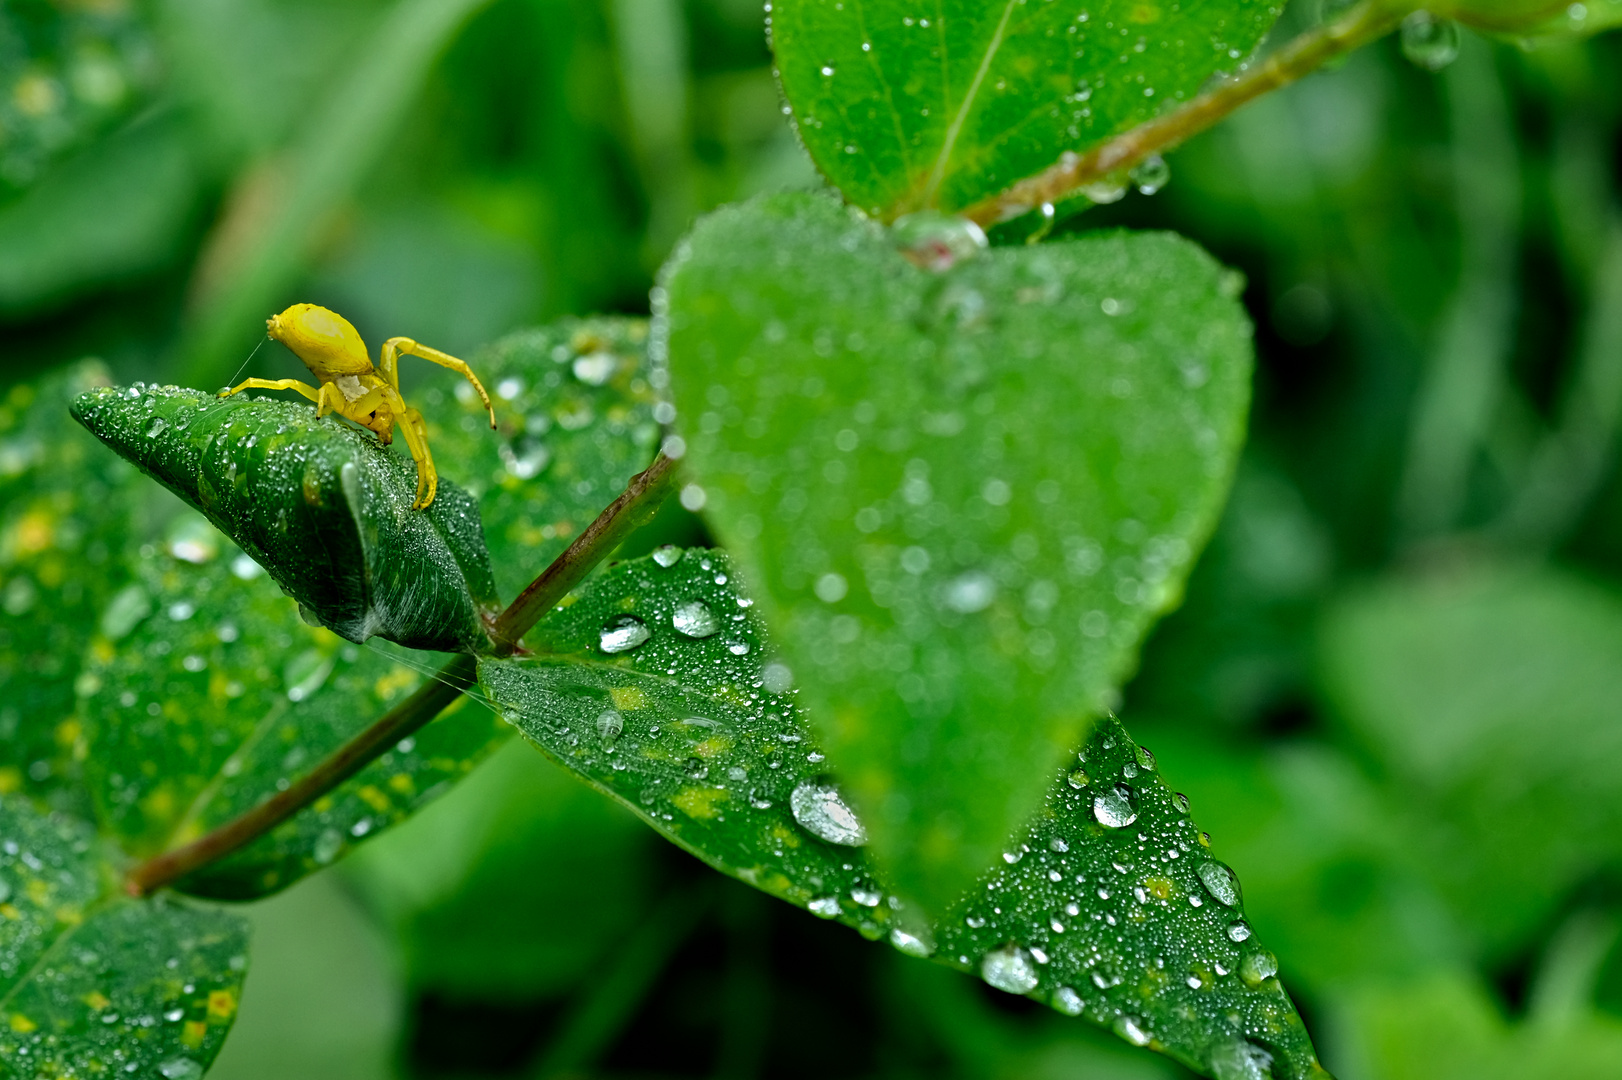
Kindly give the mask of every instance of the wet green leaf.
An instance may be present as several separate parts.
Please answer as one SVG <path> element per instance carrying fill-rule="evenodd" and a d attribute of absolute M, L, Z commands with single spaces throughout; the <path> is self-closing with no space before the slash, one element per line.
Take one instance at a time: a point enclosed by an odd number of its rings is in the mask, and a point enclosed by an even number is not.
<path fill-rule="evenodd" d="M 919 208 L 961 209 L 1055 163 L 1065 151 L 1080 151 L 1192 97 L 1214 73 L 1236 71 L 1250 56 L 1283 7 L 1264 0 L 1223 0 L 1194 4 L 1112 0 L 1080 6 L 1041 2 L 916 4 L 906 0 L 849 4 L 837 0 L 776 0 L 769 15 L 776 65 L 801 136 L 817 165 L 853 204 L 885 218 Z"/>
<path fill-rule="evenodd" d="M 311 768 L 405 697 L 445 658 L 354 645 L 323 628 L 304 625 L 260 567 L 193 513 L 172 527 L 167 550 L 142 560 L 128 594 L 138 596 L 140 616 L 118 634 L 97 637 L 80 684 L 86 774 L 101 822 L 131 855 L 146 857 L 190 841 L 244 812 Z M 227 898 L 248 898 L 274 891 L 337 859 L 353 844 L 394 824 L 450 787 L 510 734 L 505 725 L 464 696 L 429 727 L 389 751 L 352 779 L 249 847 L 197 873 L 182 884 L 186 892 Z"/>
<path fill-rule="evenodd" d="M 1622 749 L 1616 736 L 1622 724 L 1622 601 L 1613 590 L 1559 571 L 1488 567 L 1425 578 L 1393 579 L 1350 594 L 1331 610 L 1321 634 L 1323 679 L 1332 705 L 1396 780 L 1414 823 L 1411 842 L 1452 905 L 1494 951 L 1518 950 L 1546 924 L 1570 888 L 1622 854 Z"/>
<path fill-rule="evenodd" d="M 1152 620 L 1180 597 L 1182 584 L 1222 505 L 1245 424 L 1251 356 L 1248 321 L 1234 298 L 1237 281 L 1190 243 L 1166 234 L 1110 234 L 1022 249 L 993 249 L 939 274 L 919 270 L 896 253 L 885 231 L 822 196 L 782 196 L 719 212 L 702 223 L 666 272 L 669 377 L 691 476 L 705 491 L 708 522 L 737 555 L 775 630 L 819 727 L 901 888 L 931 904 L 947 900 L 992 862 L 1008 833 L 1037 807 L 1044 778 L 1112 698 Z"/>
<path fill-rule="evenodd" d="M 64 783 L 76 773 L 82 742 L 75 718 L 74 685 L 87 642 L 101 622 L 119 620 L 127 603 L 118 601 L 129 579 L 124 549 L 143 528 L 137 521 L 148 484 L 131 468 L 68 422 L 67 406 L 78 394 L 109 381 L 101 366 L 87 362 L 52 374 L 36 383 L 13 386 L 0 405 L 0 795 L 17 790 L 68 796 Z"/>
<path fill-rule="evenodd" d="M 119 4 L 64 5 L 34 0 L 20 0 L 0 8 L 0 123 L 0 188 L 29 186 L 55 158 L 84 143 L 137 105 L 156 84 L 159 73 L 157 52 L 139 6 Z"/>
<path fill-rule="evenodd" d="M 431 446 L 442 463 L 441 468 L 477 498 L 501 597 L 513 597 L 551 562 L 620 493 L 631 476 L 648 466 L 658 442 L 659 430 L 652 418 L 654 399 L 646 378 L 647 321 L 622 318 L 568 319 L 504 337 L 469 360 L 495 399 L 499 436 L 491 433 L 482 405 L 465 382 L 452 383 L 452 393 L 437 385 L 423 396 Z"/>
<path fill-rule="evenodd" d="M 7 1075 L 50 1076 L 138 1075 L 197 1080 L 217 1053 L 236 1013 L 246 966 L 246 926 L 237 916 L 160 899 L 136 901 L 106 893 L 112 878 L 87 827 L 62 817 L 42 817 L 17 798 L 0 800 L 0 1028 L 0 1067 Z"/>
<path fill-rule="evenodd" d="M 836 762 L 825 758 L 737 580 L 732 562 L 716 551 L 663 549 L 652 556 L 615 566 L 542 621 L 530 638 L 536 657 L 481 662 L 481 684 L 524 734 L 552 758 L 631 808 L 666 836 L 722 871 L 914 955 L 925 955 L 1157 1049 L 1221 1079 L 1269 1075 L 1256 1070 L 1269 1058 L 1275 1078 L 1321 1076 L 1307 1034 L 1276 977 L 1276 962 L 1249 931 L 1236 876 L 1208 853 L 1207 843 L 1153 763 L 1112 717 L 1098 724 L 1083 753 L 1050 787 L 1033 823 L 1014 831 L 998 864 L 933 924 L 895 896 L 866 851 L 864 824 L 830 777 Z"/>
<path fill-rule="evenodd" d="M 469 651 L 489 646 L 483 620 L 496 603 L 494 582 L 474 500 L 452 482 L 444 479 L 430 508 L 411 510 L 417 482 L 414 465 L 333 416 L 318 418 L 310 405 L 237 397 L 225 399 L 185 388 L 139 387 L 93 390 L 74 402 L 74 416 L 101 439 L 202 512 L 269 571 L 278 584 L 324 625 L 357 644 L 375 635 L 415 648 Z"/>

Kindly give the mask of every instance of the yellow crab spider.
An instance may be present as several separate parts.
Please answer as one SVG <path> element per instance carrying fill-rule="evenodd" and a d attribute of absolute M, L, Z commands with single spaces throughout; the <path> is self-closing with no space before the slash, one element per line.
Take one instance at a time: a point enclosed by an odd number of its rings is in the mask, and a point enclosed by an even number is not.
<path fill-rule="evenodd" d="M 223 398 L 249 388 L 294 390 L 318 405 L 318 417 L 333 412 L 376 433 L 384 445 L 392 443 L 394 425 L 398 424 L 418 470 L 418 485 L 413 509 L 424 509 L 433 501 L 437 488 L 437 473 L 427 443 L 423 416 L 405 403 L 400 393 L 397 366 L 399 354 L 414 355 L 461 374 L 470 382 L 489 412 L 492 430 L 497 426 L 491 401 L 480 381 L 464 361 L 405 337 L 390 338 L 382 346 L 379 364 L 374 369 L 363 341 L 353 325 L 336 313 L 314 304 L 296 304 L 267 320 L 267 336 L 288 346 L 320 381 L 317 388 L 295 379 L 270 380 L 251 378 L 221 392 Z"/>

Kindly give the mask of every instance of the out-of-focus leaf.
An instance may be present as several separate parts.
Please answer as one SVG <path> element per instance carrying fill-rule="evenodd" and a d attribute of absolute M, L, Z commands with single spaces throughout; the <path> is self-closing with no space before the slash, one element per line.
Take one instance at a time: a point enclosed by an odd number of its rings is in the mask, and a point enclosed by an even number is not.
<path fill-rule="evenodd" d="M 158 62 L 141 6 L 132 4 L 65 4 L 39 0 L 10 0 L 0 11 L 0 133 L 0 186 L 24 187 L 32 183 L 52 160 L 90 139 L 141 101 L 157 82 Z"/>
<path fill-rule="evenodd" d="M 955 2 L 924 6 L 901 0 L 846 4 L 840 0 L 776 0 L 769 16 L 777 68 L 802 138 L 818 166 L 852 203 L 871 213 L 888 217 L 929 206 L 950 210 L 967 206 L 1055 163 L 1063 152 L 1082 150 L 1193 96 L 1214 73 L 1239 69 L 1283 8 L 1266 0 L 1217 0 L 1183 5 L 1114 0 L 1086 4 Z"/>
<path fill-rule="evenodd" d="M 256 563 L 219 537 L 205 521 L 189 513 L 169 544 L 170 552 L 143 560 L 127 594 L 138 598 L 139 617 L 97 638 L 80 684 L 86 777 L 102 823 L 132 856 L 149 856 L 190 841 L 248 810 L 309 769 L 416 689 L 434 656 L 394 655 L 345 642 L 326 629 L 305 625 Z M 505 724 L 463 697 L 428 728 L 405 740 L 327 796 L 243 850 L 198 872 L 183 883 L 185 892 L 225 898 L 249 898 L 274 891 L 335 860 L 361 838 L 383 831 L 444 791 L 509 735 Z"/>
<path fill-rule="evenodd" d="M 1343 1029 L 1353 1037 L 1349 1050 L 1371 1075 L 1387 1080 L 1525 1080 L 1533 1077 L 1563 1080 L 1611 1080 L 1622 1057 L 1622 1021 L 1598 1012 L 1547 1023 L 1536 1017 L 1519 1023 L 1507 1022 L 1486 988 L 1465 976 L 1438 971 L 1430 977 L 1402 986 L 1374 985 L 1353 996 L 1343 1008 Z"/>
<path fill-rule="evenodd" d="M 431 446 L 443 460 L 442 473 L 451 475 L 477 498 L 501 596 L 513 597 L 537 575 L 622 491 L 626 482 L 650 462 L 659 437 L 645 359 L 647 328 L 645 319 L 565 319 L 546 327 L 522 331 L 496 342 L 470 361 L 495 398 L 500 438 L 490 432 L 482 404 L 463 380 L 454 384 L 455 402 L 437 385 L 423 396 Z"/>
<path fill-rule="evenodd" d="M 990 864 L 1008 834 L 1036 808 L 1044 779 L 1127 675 L 1148 625 L 1180 597 L 1183 582 L 1221 507 L 1244 432 L 1251 362 L 1250 324 L 1234 298 L 1237 280 L 1196 247 L 1172 235 L 1123 233 L 984 253 L 937 274 L 912 266 L 884 230 L 822 195 L 772 196 L 706 218 L 669 266 L 664 280 L 670 386 L 689 450 L 684 465 L 706 494 L 707 520 L 740 559 L 834 754 L 902 891 L 941 905 Z"/>
<path fill-rule="evenodd" d="M 317 620 L 356 644 L 376 635 L 413 648 L 471 652 L 489 646 L 484 621 L 496 603 L 494 583 L 474 500 L 452 482 L 442 478 L 435 501 L 423 511 L 411 510 L 417 483 L 414 465 L 333 416 L 318 418 L 310 405 L 237 397 L 226 399 L 181 387 L 136 387 L 94 389 L 73 402 L 73 415 L 102 440 L 203 513 L 269 571 L 278 584 Z"/>
<path fill-rule="evenodd" d="M 200 190 L 200 179 L 182 124 L 168 116 L 144 122 L 117 133 L 52 171 L 49 178 L 0 211 L 0 313 L 22 313 L 65 300 L 94 287 L 115 283 L 171 265 L 180 255 Z"/>
<path fill-rule="evenodd" d="M 117 625 L 133 612 L 134 599 L 123 592 L 129 577 L 123 555 L 138 527 L 135 514 L 146 482 L 130 467 L 70 425 L 66 409 L 78 394 L 109 381 L 101 365 L 86 363 L 61 370 L 34 384 L 14 385 L 0 405 L 0 793 L 63 791 L 63 780 L 74 773 L 84 746 L 75 716 L 74 687 L 87 643 L 99 625 Z"/>
<path fill-rule="evenodd" d="M 727 558 L 715 552 L 663 549 L 646 559 L 620 564 L 579 591 L 532 632 L 533 658 L 481 662 L 480 682 L 514 723 L 548 755 L 630 807 L 662 833 L 722 871 L 914 955 L 924 955 L 1108 1028 L 1221 1078 L 1256 1076 L 1267 1061 L 1275 1077 L 1321 1076 L 1307 1034 L 1276 978 L 1276 962 L 1249 931 L 1235 875 L 1210 857 L 1205 839 L 1157 773 L 1152 755 L 1135 745 L 1113 717 L 1098 724 L 1077 764 L 1059 776 L 1033 824 L 1018 831 L 998 865 L 933 925 L 893 894 L 865 853 L 865 827 L 829 776 L 830 766 L 804 722 L 781 664 L 767 661 L 768 643 Z"/>
<path fill-rule="evenodd" d="M 1353 593 L 1332 610 L 1321 633 L 1324 687 L 1339 712 L 1389 769 L 1415 818 L 1431 827 L 1415 831 L 1415 843 L 1426 845 L 1431 873 L 1453 904 L 1493 949 L 1512 948 L 1543 922 L 1568 888 L 1622 854 L 1622 601 L 1609 589 L 1559 571 L 1487 566 L 1422 578 L 1392 579 Z"/>
<path fill-rule="evenodd" d="M 246 964 L 246 926 L 236 916 L 159 899 L 136 901 L 103 894 L 112 874 L 101 862 L 91 830 L 66 818 L 39 816 L 18 798 L 0 800 L 0 1016 L 0 1066 L 8 1075 L 66 1077 L 131 1074 L 197 1080 L 218 1051 L 236 1011 Z"/>
<path fill-rule="evenodd" d="M 458 1000 L 531 1001 L 594 982 L 651 906 L 653 861 L 648 857 L 653 838 L 631 814 L 595 793 L 516 739 L 448 796 L 345 863 L 345 871 L 395 933 L 411 986 Z M 591 904 L 580 904 L 579 882 L 591 882 Z"/>
<path fill-rule="evenodd" d="M 1528 39 L 1581 37 L 1598 33 L 1622 24 L 1622 4 L 1614 0 L 1593 0 L 1581 3 L 1569 3 L 1564 0 L 1456 0 L 1428 9 L 1479 29 Z"/>

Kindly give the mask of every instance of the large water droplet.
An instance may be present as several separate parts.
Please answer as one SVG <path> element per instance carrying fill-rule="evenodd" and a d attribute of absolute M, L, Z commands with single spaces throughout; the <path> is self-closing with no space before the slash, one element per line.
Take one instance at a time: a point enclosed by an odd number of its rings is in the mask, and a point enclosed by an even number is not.
<path fill-rule="evenodd" d="M 329 828 L 323 831 L 317 838 L 313 846 L 312 853 L 313 857 L 317 863 L 323 865 L 330 864 L 337 856 L 343 845 L 343 838 L 337 830 Z"/>
<path fill-rule="evenodd" d="M 945 587 L 944 602 L 952 610 L 966 614 L 980 611 L 990 606 L 996 595 L 996 582 L 987 574 L 981 571 L 970 571 L 955 578 Z"/>
<path fill-rule="evenodd" d="M 1252 986 L 1256 986 L 1277 975 L 1278 969 L 1276 957 L 1265 949 L 1246 955 L 1241 963 L 1239 972 L 1244 982 Z"/>
<path fill-rule="evenodd" d="M 1171 174 L 1170 167 L 1160 155 L 1151 155 L 1131 170 L 1130 178 L 1143 195 L 1153 195 L 1163 188 L 1169 181 Z"/>
<path fill-rule="evenodd" d="M 204 1074 L 204 1069 L 198 1062 L 182 1057 L 177 1057 L 164 1061 L 158 1065 L 158 1071 L 167 1080 L 199 1080 Z"/>
<path fill-rule="evenodd" d="M 659 566 L 666 568 L 672 567 L 682 558 L 684 553 L 683 549 L 675 545 L 664 545 L 653 550 L 651 557 Z"/>
<path fill-rule="evenodd" d="M 1210 1066 L 1214 1080 L 1271 1080 L 1272 1055 L 1242 1038 L 1218 1045 L 1212 1052 Z"/>
<path fill-rule="evenodd" d="M 1058 1011 L 1070 1016 L 1077 1016 L 1081 1014 L 1084 1008 L 1084 1001 L 1075 990 L 1067 986 L 1062 986 L 1055 991 L 1052 997 L 1052 1006 Z"/>
<path fill-rule="evenodd" d="M 815 898 L 808 903 L 808 910 L 822 918 L 833 918 L 840 914 L 840 903 L 836 896 Z"/>
<path fill-rule="evenodd" d="M 1227 933 L 1230 939 L 1235 942 L 1243 942 L 1251 936 L 1251 930 L 1247 923 L 1241 919 L 1228 926 Z"/>
<path fill-rule="evenodd" d="M 1113 1029 L 1118 1036 L 1136 1046 L 1144 1046 L 1148 1045 L 1152 1037 L 1138 1018 L 1131 1016 L 1121 1016 L 1114 1022 Z"/>
<path fill-rule="evenodd" d="M 1025 994 L 1036 988 L 1040 979 L 1036 967 L 1028 951 L 1018 945 L 1010 944 L 987 953 L 981 961 L 981 976 L 989 985 L 1010 993 Z"/>
<path fill-rule="evenodd" d="M 1238 905 L 1241 897 L 1239 881 L 1233 871 L 1224 864 L 1213 860 L 1200 865 L 1197 870 L 1198 875 L 1211 895 L 1226 906 L 1233 907 Z"/>
<path fill-rule="evenodd" d="M 973 257 L 988 246 L 987 238 L 979 226 L 970 220 L 934 211 L 922 211 L 900 217 L 891 228 L 892 241 L 906 258 L 923 269 L 939 272 L 947 270 L 958 262 Z"/>
<path fill-rule="evenodd" d="M 600 647 L 604 653 L 614 654 L 631 651 L 650 639 L 651 633 L 647 626 L 634 616 L 622 615 L 611 620 L 604 625 L 600 633 Z"/>
<path fill-rule="evenodd" d="M 1450 65 L 1458 55 L 1461 40 L 1457 23 L 1422 10 L 1413 12 L 1404 19 L 1401 29 L 1401 47 L 1406 58 L 1416 66 L 1432 72 L 1438 72 Z"/>
<path fill-rule="evenodd" d="M 814 835 L 830 843 L 849 846 L 864 845 L 868 839 L 865 827 L 855 813 L 843 800 L 837 788 L 825 780 L 812 779 L 803 781 L 793 789 L 790 799 L 792 813 L 798 823 Z"/>
<path fill-rule="evenodd" d="M 155 438 L 160 435 L 167 429 L 168 425 L 165 419 L 161 417 L 156 417 L 150 422 L 144 434 L 149 438 Z M 188 1061 L 188 1064 L 195 1064 Z"/>
<path fill-rule="evenodd" d="M 596 720 L 596 727 L 599 737 L 606 742 L 611 742 L 617 739 L 623 731 L 624 723 L 622 714 L 615 710 L 609 709 L 600 713 Z"/>
<path fill-rule="evenodd" d="M 921 924 L 910 928 L 895 927 L 891 930 L 890 941 L 894 948 L 908 955 L 922 958 L 932 955 L 936 947 L 932 936 L 927 928 Z"/>
<path fill-rule="evenodd" d="M 720 621 L 713 611 L 701 600 L 689 600 L 678 605 L 672 616 L 672 624 L 677 631 L 691 638 L 704 638 L 714 635 L 720 628 Z"/>
<path fill-rule="evenodd" d="M 1093 807 L 1095 818 L 1099 823 L 1112 828 L 1120 828 L 1131 824 L 1138 818 L 1132 799 L 1131 789 L 1124 784 L 1117 784 L 1095 796 Z"/>

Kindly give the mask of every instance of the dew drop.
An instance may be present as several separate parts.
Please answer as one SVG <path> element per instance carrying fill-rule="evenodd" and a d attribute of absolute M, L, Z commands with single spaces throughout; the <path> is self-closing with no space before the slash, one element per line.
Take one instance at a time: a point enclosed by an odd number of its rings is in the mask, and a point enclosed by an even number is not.
<path fill-rule="evenodd" d="M 1131 1016 L 1121 1016 L 1114 1022 L 1113 1029 L 1118 1036 L 1136 1046 L 1147 1046 L 1151 1040 L 1151 1036 L 1138 1018 Z"/>
<path fill-rule="evenodd" d="M 967 219 L 934 211 L 922 211 L 900 217 L 891 228 L 892 240 L 903 256 L 921 268 L 935 272 L 943 272 L 959 262 L 976 256 L 988 246 L 986 235 L 977 224 Z"/>
<path fill-rule="evenodd" d="M 1089 778 L 1084 769 L 1078 767 L 1069 773 L 1067 779 L 1071 787 L 1078 789 L 1088 786 Z"/>
<path fill-rule="evenodd" d="M 329 828 L 323 831 L 317 838 L 312 849 L 312 856 L 318 864 L 324 865 L 329 864 L 335 859 L 342 847 L 343 841 L 341 834 L 337 830 Z"/>
<path fill-rule="evenodd" d="M 746 655 L 751 651 L 751 647 L 749 643 L 744 641 L 732 641 L 727 644 L 728 652 L 735 656 L 742 656 Z"/>
<path fill-rule="evenodd" d="M 1415 65 L 1430 72 L 1439 72 L 1451 64 L 1458 56 L 1460 44 L 1459 26 L 1451 20 L 1421 10 L 1410 13 L 1404 20 L 1401 27 L 1401 46 L 1404 56 Z"/>
<path fill-rule="evenodd" d="M 1277 975 L 1278 969 L 1276 957 L 1265 949 L 1245 955 L 1239 969 L 1240 976 L 1247 985 L 1256 986 Z"/>
<path fill-rule="evenodd" d="M 684 551 L 681 547 L 674 545 L 664 545 L 655 549 L 651 555 L 653 561 L 663 568 L 670 568 L 683 558 Z"/>
<path fill-rule="evenodd" d="M 1180 792 L 1173 794 L 1173 802 L 1176 809 L 1181 813 L 1185 814 L 1189 812 L 1190 804 L 1186 795 Z"/>
<path fill-rule="evenodd" d="M 1237 943 L 1241 943 L 1247 940 L 1251 935 L 1251 929 L 1245 921 L 1239 920 L 1230 925 L 1227 930 L 1228 938 Z"/>
<path fill-rule="evenodd" d="M 166 1060 L 158 1065 L 158 1072 L 167 1080 L 199 1080 L 204 1074 L 203 1066 L 193 1060 L 182 1057 L 177 1057 Z"/>
<path fill-rule="evenodd" d="M 714 635 L 720 628 L 720 621 L 711 609 L 701 600 L 689 600 L 678 605 L 672 616 L 672 625 L 679 633 L 692 638 L 704 638 Z"/>
<path fill-rule="evenodd" d="M 1212 860 L 1199 866 L 1197 872 L 1199 877 L 1213 897 L 1225 905 L 1231 907 L 1237 906 L 1240 902 L 1241 897 L 1239 881 L 1233 871 L 1223 863 Z"/>
<path fill-rule="evenodd" d="M 1027 994 L 1038 985 L 1039 977 L 1029 952 L 1018 945 L 1010 944 L 987 953 L 982 959 L 981 974 L 984 981 L 995 988 L 1016 994 Z"/>
<path fill-rule="evenodd" d="M 877 907 L 882 899 L 882 894 L 876 890 L 858 887 L 852 889 L 850 895 L 855 902 L 866 907 Z"/>
<path fill-rule="evenodd" d="M 1272 1056 L 1265 1050 L 1243 1039 L 1236 1039 L 1219 1045 L 1213 1050 L 1210 1061 L 1211 1074 L 1216 1080 L 1272 1080 Z"/>
<path fill-rule="evenodd" d="M 572 374 L 583 383 L 594 386 L 604 385 L 613 375 L 618 365 L 618 359 L 611 352 L 599 351 L 575 359 L 571 366 Z"/>
<path fill-rule="evenodd" d="M 837 897 L 830 896 L 812 899 L 807 906 L 812 913 L 824 918 L 833 918 L 840 914 L 840 905 Z"/>
<path fill-rule="evenodd" d="M 848 846 L 862 846 L 868 839 L 865 827 L 855 813 L 843 800 L 837 788 L 827 780 L 811 779 L 803 781 L 792 790 L 790 804 L 793 815 L 799 824 L 814 835 L 830 843 Z"/>
<path fill-rule="evenodd" d="M 932 955 L 936 947 L 928 930 L 920 926 L 909 930 L 898 926 L 891 929 L 890 940 L 893 947 L 907 955 L 923 958 Z"/>
<path fill-rule="evenodd" d="M 1073 1016 L 1081 1015 L 1084 1008 L 1084 1001 L 1075 990 L 1067 986 L 1057 988 L 1052 997 L 1052 1006 L 1058 1011 L 1066 1015 Z"/>
<path fill-rule="evenodd" d="M 1157 194 L 1170 180 L 1170 167 L 1160 155 L 1151 155 L 1131 170 L 1130 178 L 1140 193 L 1147 196 Z"/>
<path fill-rule="evenodd" d="M 611 742 L 617 739 L 623 731 L 624 723 L 622 714 L 615 710 L 609 709 L 600 713 L 595 722 L 596 729 L 600 738 L 606 742 Z"/>
<path fill-rule="evenodd" d="M 1147 771 L 1155 771 L 1157 764 L 1154 756 L 1146 747 L 1140 746 L 1136 746 L 1136 756 L 1139 766 Z"/>
<path fill-rule="evenodd" d="M 1132 824 L 1138 817 L 1132 801 L 1132 790 L 1124 784 L 1116 784 L 1113 788 L 1106 790 L 1095 797 L 1093 805 L 1094 816 L 1099 823 L 1111 828 L 1120 828 Z"/>
<path fill-rule="evenodd" d="M 980 611 L 990 606 L 995 597 L 996 587 L 994 580 L 982 571 L 970 571 L 955 578 L 945 587 L 944 600 L 946 606 L 957 612 L 968 614 Z"/>
<path fill-rule="evenodd" d="M 620 615 L 604 625 L 600 633 L 600 647 L 604 653 L 615 654 L 631 651 L 643 644 L 651 638 L 651 631 L 641 620 L 629 615 Z"/>
<path fill-rule="evenodd" d="M 145 432 L 146 437 L 151 438 L 155 438 L 159 436 L 167 429 L 168 425 L 165 419 L 161 417 L 155 417 L 148 426 Z M 190 1064 L 196 1064 L 188 1062 Z"/>

